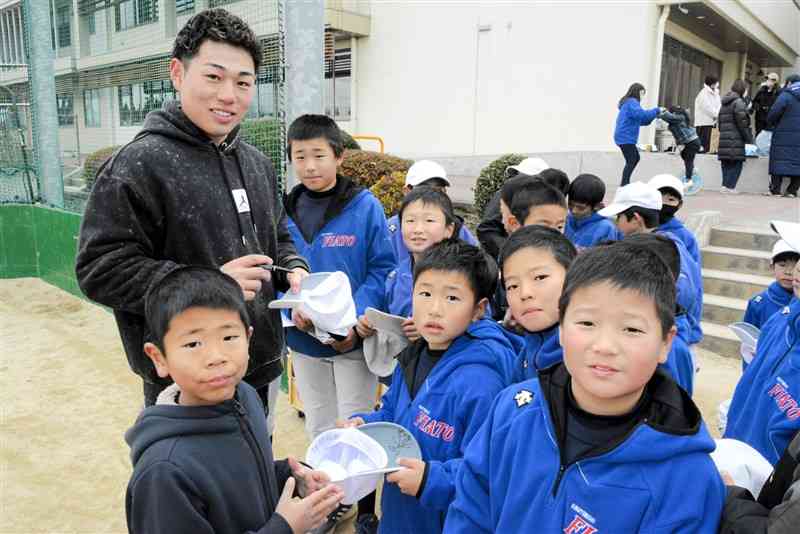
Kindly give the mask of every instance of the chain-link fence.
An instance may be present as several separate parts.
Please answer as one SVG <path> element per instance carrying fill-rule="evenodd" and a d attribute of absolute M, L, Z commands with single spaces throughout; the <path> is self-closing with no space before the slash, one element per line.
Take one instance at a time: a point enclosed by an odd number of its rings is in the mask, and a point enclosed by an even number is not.
<path fill-rule="evenodd" d="M 39 151 L 36 146 L 38 122 L 36 108 L 42 103 L 31 97 L 28 69 L 30 62 L 30 25 L 23 4 L 27 2 L 49 2 L 55 92 L 52 96 L 57 112 L 57 138 L 65 209 L 81 212 L 97 170 L 116 148 L 132 140 L 141 128 L 148 113 L 179 97 L 170 81 L 168 68 L 174 37 L 190 17 L 207 8 L 223 8 L 239 16 L 254 30 L 264 49 L 252 103 L 242 126 L 243 137 L 271 158 L 281 179 L 285 173 L 284 74 L 284 43 L 280 0 L 22 0 L 0 8 L 0 192 L 0 202 L 42 202 Z"/>

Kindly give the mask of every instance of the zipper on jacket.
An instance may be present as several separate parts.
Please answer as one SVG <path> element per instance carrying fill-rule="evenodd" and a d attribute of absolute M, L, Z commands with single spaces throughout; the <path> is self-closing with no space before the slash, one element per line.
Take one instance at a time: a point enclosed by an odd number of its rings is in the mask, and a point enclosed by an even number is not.
<path fill-rule="evenodd" d="M 241 431 L 258 464 L 259 476 L 261 483 L 265 503 L 272 505 L 268 496 L 269 490 L 269 478 L 267 474 L 262 451 L 247 419 L 247 412 L 239 400 L 234 398 L 233 401 Z"/>

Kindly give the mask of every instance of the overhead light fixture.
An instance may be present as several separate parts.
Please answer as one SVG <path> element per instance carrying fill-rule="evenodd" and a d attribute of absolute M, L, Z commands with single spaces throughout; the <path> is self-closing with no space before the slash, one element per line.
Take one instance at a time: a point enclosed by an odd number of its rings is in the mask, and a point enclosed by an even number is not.
<path fill-rule="evenodd" d="M 698 20 L 702 20 L 706 18 L 704 15 L 700 15 L 696 17 Z"/>
<path fill-rule="evenodd" d="M 689 10 L 681 4 L 679 4 L 678 7 L 678 9 L 682 14 L 687 15 L 689 14 Z"/>

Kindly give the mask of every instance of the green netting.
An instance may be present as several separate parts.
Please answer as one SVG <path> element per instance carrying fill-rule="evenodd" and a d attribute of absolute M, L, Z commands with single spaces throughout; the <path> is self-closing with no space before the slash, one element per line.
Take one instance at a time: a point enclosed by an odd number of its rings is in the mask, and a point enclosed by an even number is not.
<path fill-rule="evenodd" d="M 242 129 L 244 138 L 271 158 L 281 179 L 285 171 L 285 137 L 283 89 L 284 55 L 280 0 L 77 0 L 47 0 L 50 4 L 51 44 L 54 51 L 55 105 L 49 109 L 57 109 L 57 137 L 64 192 L 64 208 L 81 212 L 97 169 L 114 148 L 130 141 L 140 129 L 147 113 L 179 97 L 172 86 L 168 72 L 169 57 L 175 35 L 191 16 L 206 8 L 221 7 L 239 16 L 249 24 L 262 42 L 263 58 L 257 79 L 256 93 Z M 32 98 L 28 81 L 29 41 L 26 3 L 46 0 L 24 0 L 0 10 L 0 202 L 47 202 L 40 196 L 39 153 L 35 142 L 40 120 L 36 111 L 42 104 Z M 45 135 L 55 133 L 45 129 Z"/>

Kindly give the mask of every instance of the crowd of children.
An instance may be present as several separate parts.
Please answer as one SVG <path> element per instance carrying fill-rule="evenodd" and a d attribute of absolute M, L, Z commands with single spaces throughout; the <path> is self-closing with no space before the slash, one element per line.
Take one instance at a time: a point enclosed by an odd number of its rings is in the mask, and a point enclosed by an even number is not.
<path fill-rule="evenodd" d="M 289 153 L 300 182 L 286 197 L 289 233 L 313 271 L 343 271 L 348 277 L 359 320 L 348 334 L 325 345 L 312 335 L 313 323 L 297 310 L 286 332 L 310 438 L 328 429 L 388 420 L 407 428 L 420 444 L 422 459 L 400 459 L 403 469 L 385 477 L 378 520 L 373 495 L 361 502 L 356 528 L 363 533 L 522 532 L 534 527 L 543 532 L 717 532 L 726 504 L 726 487 L 709 454 L 716 447 L 692 398 L 695 367 L 691 346 L 698 341 L 702 290 L 699 249 L 694 235 L 673 216 L 683 204 L 681 181 L 666 174 L 620 188 L 609 206 L 604 205 L 605 185 L 588 173 L 554 187 L 542 176 L 517 173 L 500 190 L 500 212 L 507 237 L 494 261 L 455 216 L 444 169 L 432 162 L 418 161 L 408 173 L 406 195 L 397 215 L 387 222 L 375 197 L 338 172 L 343 150 L 338 126 L 327 117 L 308 115 L 295 120 L 288 132 Z M 184 267 L 163 278 L 148 294 L 146 317 L 156 341 L 144 347 L 159 376 L 175 381 L 127 434 L 135 466 L 126 501 L 132 531 L 193 531 L 201 525 L 215 531 L 301 532 L 328 532 L 347 506 L 337 505 L 342 493 L 322 474 L 294 461 L 273 462 L 258 396 L 242 381 L 251 327 L 238 285 L 215 270 Z M 747 442 L 775 465 L 800 427 L 798 351 L 800 305 L 791 292 L 800 292 L 800 234 L 777 242 L 771 259 L 777 282 L 751 300 L 744 320 L 762 329 L 754 364 L 747 368 L 732 400 L 726 436 Z M 369 306 L 401 317 L 409 345 L 400 352 L 379 409 L 373 410 L 377 380 L 365 364 L 361 341 L 377 332 L 363 313 Z M 506 311 L 502 321 L 493 320 L 488 307 L 499 300 Z"/>

